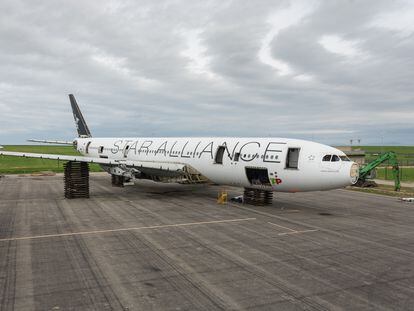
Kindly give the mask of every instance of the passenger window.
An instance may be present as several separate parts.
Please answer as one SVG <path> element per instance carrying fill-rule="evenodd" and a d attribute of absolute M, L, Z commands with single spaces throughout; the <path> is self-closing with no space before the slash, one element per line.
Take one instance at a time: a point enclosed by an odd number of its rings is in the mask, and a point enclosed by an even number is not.
<path fill-rule="evenodd" d="M 323 161 L 328 161 L 328 163 L 331 159 L 331 155 L 325 155 L 322 160 Z"/>
<path fill-rule="evenodd" d="M 340 161 L 340 159 L 337 155 L 333 155 L 331 160 L 332 162 L 336 162 Z"/>

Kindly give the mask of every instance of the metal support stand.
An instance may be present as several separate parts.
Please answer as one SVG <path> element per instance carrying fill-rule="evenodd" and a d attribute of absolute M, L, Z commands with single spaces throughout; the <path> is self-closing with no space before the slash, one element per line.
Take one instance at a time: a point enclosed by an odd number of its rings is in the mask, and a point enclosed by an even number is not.
<path fill-rule="evenodd" d="M 81 162 L 77 162 L 69 161 L 64 166 L 64 178 L 65 194 L 65 198 L 69 199 L 80 198 L 89 198 L 89 168 L 88 163 Z"/>
<path fill-rule="evenodd" d="M 117 187 L 124 187 L 125 177 L 123 176 L 117 175 L 113 175 L 112 173 L 111 178 L 112 182 L 112 186 Z"/>
<path fill-rule="evenodd" d="M 264 190 L 259 189 L 245 188 L 243 196 L 243 201 L 245 204 L 258 205 L 262 206 L 267 205 L 271 205 L 272 203 L 273 197 L 273 193 L 272 191 Z"/>

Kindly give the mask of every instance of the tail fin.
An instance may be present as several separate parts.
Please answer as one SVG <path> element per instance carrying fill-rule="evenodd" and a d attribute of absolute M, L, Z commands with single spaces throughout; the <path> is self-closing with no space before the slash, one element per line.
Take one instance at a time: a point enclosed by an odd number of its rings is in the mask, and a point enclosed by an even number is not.
<path fill-rule="evenodd" d="M 92 136 L 86 123 L 80 110 L 75 98 L 73 94 L 69 94 L 69 98 L 71 103 L 73 114 L 79 137 L 92 137 Z"/>

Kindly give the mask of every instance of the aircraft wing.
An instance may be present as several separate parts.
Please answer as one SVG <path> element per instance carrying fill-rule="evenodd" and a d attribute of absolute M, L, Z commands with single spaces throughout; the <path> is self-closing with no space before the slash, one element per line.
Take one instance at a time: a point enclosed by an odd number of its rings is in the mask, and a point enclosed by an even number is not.
<path fill-rule="evenodd" d="M 151 161 L 142 161 L 122 160 L 118 160 L 102 158 L 96 158 L 80 156 L 59 155 L 53 154 L 44 154 L 32 153 L 18 152 L 4 151 L 0 150 L 0 155 L 31 158 L 49 159 L 54 160 L 69 161 L 73 161 L 91 163 L 95 163 L 104 165 L 115 166 L 123 165 L 137 169 L 144 168 L 160 170 L 169 171 L 182 171 L 185 166 L 184 164 L 176 163 L 159 162 Z"/>
<path fill-rule="evenodd" d="M 45 140 L 33 139 L 29 139 L 28 142 L 34 142 L 41 143 L 52 144 L 69 145 L 73 145 L 73 142 L 68 141 L 52 140 Z"/>

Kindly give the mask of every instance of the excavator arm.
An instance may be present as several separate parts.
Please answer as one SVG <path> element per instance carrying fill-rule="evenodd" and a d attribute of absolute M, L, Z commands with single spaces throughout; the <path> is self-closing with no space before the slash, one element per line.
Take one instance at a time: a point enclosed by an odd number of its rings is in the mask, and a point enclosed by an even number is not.
<path fill-rule="evenodd" d="M 370 172 L 381 164 L 387 161 L 391 166 L 392 164 L 392 169 L 395 186 L 395 191 L 399 191 L 401 187 L 400 182 L 400 175 L 399 166 L 396 155 L 394 152 L 391 151 L 380 155 L 378 158 L 371 162 L 366 165 L 360 169 L 359 178 L 359 184 L 363 184 L 370 173 Z"/>

